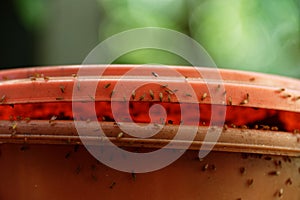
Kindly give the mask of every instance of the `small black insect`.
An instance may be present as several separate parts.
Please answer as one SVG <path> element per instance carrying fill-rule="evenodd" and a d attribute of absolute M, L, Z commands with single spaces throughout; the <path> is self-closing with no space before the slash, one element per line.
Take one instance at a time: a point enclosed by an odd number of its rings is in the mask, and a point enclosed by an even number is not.
<path fill-rule="evenodd" d="M 159 77 L 159 75 L 157 73 L 153 72 L 152 71 L 152 75 L 155 77 Z"/>
<path fill-rule="evenodd" d="M 108 83 L 103 87 L 106 88 L 110 87 L 111 83 Z"/>
<path fill-rule="evenodd" d="M 108 187 L 111 189 L 113 189 L 116 184 L 116 182 L 112 182 L 110 186 Z"/>

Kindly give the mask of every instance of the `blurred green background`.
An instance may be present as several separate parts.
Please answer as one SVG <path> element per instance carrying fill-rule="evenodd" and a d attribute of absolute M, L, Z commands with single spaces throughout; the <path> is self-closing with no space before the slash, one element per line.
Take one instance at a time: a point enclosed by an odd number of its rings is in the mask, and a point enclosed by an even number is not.
<path fill-rule="evenodd" d="M 0 7 L 1 22 L 0 41 L 0 68 L 9 68 L 48 65 L 80 64 L 91 50 L 101 41 L 116 33 L 133 28 L 151 26 L 169 28 L 186 34 L 197 40 L 208 52 L 220 68 L 225 68 L 264 72 L 300 78 L 300 0 L 137 0 L 122 0 L 118 1 L 104 0 L 3 0 Z M 190 65 L 186 61 L 168 52 L 148 49 L 132 52 L 118 58 L 114 63 L 156 63 L 176 65 Z"/>

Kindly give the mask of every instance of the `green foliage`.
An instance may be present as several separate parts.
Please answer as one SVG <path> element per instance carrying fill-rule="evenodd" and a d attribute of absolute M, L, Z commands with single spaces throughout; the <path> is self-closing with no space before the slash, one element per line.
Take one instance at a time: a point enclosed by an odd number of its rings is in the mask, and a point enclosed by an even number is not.
<path fill-rule="evenodd" d="M 99 41 L 106 39 L 112 35 L 129 29 L 141 27 L 160 27 L 172 29 L 190 35 L 198 41 L 207 50 L 219 67 L 265 72 L 297 77 L 300 77 L 300 0 L 151 0 L 94 0 L 99 2 L 100 7 L 99 12 L 101 15 L 101 22 L 99 26 Z M 37 28 L 47 28 L 48 24 L 43 24 L 43 19 L 45 12 L 55 15 L 57 7 L 47 11 L 46 0 L 14 0 L 17 6 L 20 16 L 27 28 L 34 30 Z M 186 61 L 179 57 L 170 53 L 154 50 L 145 49 L 132 52 L 122 56 L 114 62 L 117 63 L 159 63 L 166 64 L 189 65 Z M 60 27 L 65 29 L 62 31 L 68 31 L 68 27 Z M 87 9 L 81 12 L 89 12 Z M 60 0 L 52 0 L 58 2 Z"/>
<path fill-rule="evenodd" d="M 100 41 L 112 35 L 120 32 L 134 28 L 147 27 L 161 27 L 179 31 L 182 32 L 186 32 L 185 27 L 186 27 L 187 15 L 185 7 L 186 5 L 184 0 L 166 0 L 168 1 L 155 0 L 151 1 L 147 0 L 141 0 L 137 1 L 133 0 L 111 1 L 105 0 L 106 1 L 99 0 L 100 5 L 104 10 L 105 14 L 99 29 Z M 187 65 L 188 63 L 178 56 L 164 51 L 151 49 L 146 49 L 142 50 L 138 50 L 124 55 L 115 61 L 115 63 L 131 63 L 135 64 L 156 63 L 175 65 Z"/>
<path fill-rule="evenodd" d="M 191 13 L 190 24 L 192 34 L 208 51 L 216 62 L 218 66 L 223 67 L 268 72 L 300 77 L 300 30 L 299 32 L 300 18 L 299 8 L 295 0 L 247 0 L 209 0 L 196 3 Z"/>
<path fill-rule="evenodd" d="M 28 29 L 32 30 L 37 28 L 43 24 L 44 12 L 46 11 L 45 0 L 14 0 L 18 13 L 23 23 Z"/>

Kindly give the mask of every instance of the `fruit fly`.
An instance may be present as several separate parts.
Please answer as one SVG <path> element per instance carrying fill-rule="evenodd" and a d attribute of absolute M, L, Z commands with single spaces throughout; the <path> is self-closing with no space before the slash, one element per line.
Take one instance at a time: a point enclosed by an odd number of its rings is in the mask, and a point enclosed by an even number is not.
<path fill-rule="evenodd" d="M 29 123 L 31 121 L 30 117 L 25 117 L 24 119 L 26 123 Z"/>
<path fill-rule="evenodd" d="M 248 101 L 249 100 L 245 99 L 239 104 L 243 105 L 248 103 Z"/>
<path fill-rule="evenodd" d="M 294 98 L 295 101 L 300 100 L 300 96 L 298 96 Z"/>
<path fill-rule="evenodd" d="M 152 71 L 152 75 L 155 77 L 159 77 L 159 75 L 157 73 L 153 72 Z"/>
<path fill-rule="evenodd" d="M 124 132 L 120 132 L 117 136 L 117 138 L 118 140 L 122 138 L 124 134 L 122 133 Z"/>
<path fill-rule="evenodd" d="M 249 186 L 253 185 L 254 180 L 252 179 L 248 179 L 247 182 L 248 187 Z"/>
<path fill-rule="evenodd" d="M 95 101 L 95 98 L 93 96 L 89 95 L 88 95 L 92 101 Z"/>
<path fill-rule="evenodd" d="M 276 196 L 281 198 L 283 195 L 283 188 L 281 188 L 275 192 L 274 196 L 276 197 Z"/>
<path fill-rule="evenodd" d="M 201 98 L 202 102 L 207 96 L 207 93 L 203 93 L 202 97 Z"/>
<path fill-rule="evenodd" d="M 136 94 L 135 91 L 133 91 L 131 97 L 132 95 L 132 99 L 135 99 Z"/>
<path fill-rule="evenodd" d="M 280 93 L 286 90 L 284 89 L 286 88 L 281 88 L 275 91 L 279 93 Z"/>
<path fill-rule="evenodd" d="M 35 81 L 36 79 L 36 77 L 32 76 L 30 78 L 31 81 Z"/>
<path fill-rule="evenodd" d="M 71 152 L 67 152 L 65 156 L 65 159 L 67 159 L 71 156 Z"/>
<path fill-rule="evenodd" d="M 280 171 L 271 171 L 267 174 L 269 175 L 274 176 L 279 176 L 280 175 Z"/>
<path fill-rule="evenodd" d="M 172 95 L 173 94 L 175 93 L 171 90 L 169 89 L 167 89 L 164 91 Z"/>
<path fill-rule="evenodd" d="M 230 97 L 228 97 L 228 105 L 232 106 L 232 98 Z"/>
<path fill-rule="evenodd" d="M 152 90 L 149 90 L 150 97 L 153 99 L 154 99 L 154 94 Z"/>
<path fill-rule="evenodd" d="M 131 174 L 133 180 L 135 181 L 136 179 L 136 175 L 133 171 Z"/>
<path fill-rule="evenodd" d="M 79 91 L 81 86 L 79 81 L 76 81 L 76 86 L 78 91 Z"/>
<path fill-rule="evenodd" d="M 263 159 L 268 160 L 272 160 L 272 158 L 273 157 L 267 156 Z"/>
<path fill-rule="evenodd" d="M 173 124 L 173 120 L 168 120 L 168 124 Z"/>
<path fill-rule="evenodd" d="M 25 151 L 29 149 L 29 146 L 25 144 L 23 145 L 22 145 L 20 149 L 21 151 Z"/>
<path fill-rule="evenodd" d="M 272 129 L 270 130 L 274 131 L 278 131 L 278 127 L 274 126 L 270 128 Z"/>
<path fill-rule="evenodd" d="M 224 124 L 223 129 L 225 132 L 228 128 L 228 125 L 226 124 Z"/>
<path fill-rule="evenodd" d="M 270 126 L 266 125 L 260 125 L 263 131 L 264 130 L 270 130 Z"/>
<path fill-rule="evenodd" d="M 12 130 L 12 135 L 15 135 L 17 130 L 17 124 L 15 121 L 10 127 Z"/>
<path fill-rule="evenodd" d="M 3 95 L 0 100 L 0 103 L 4 103 L 6 99 L 6 95 Z"/>
<path fill-rule="evenodd" d="M 162 103 L 163 97 L 163 95 L 160 91 L 159 96 L 159 98 Z"/>
<path fill-rule="evenodd" d="M 202 167 L 202 171 L 206 171 L 208 169 L 209 165 L 207 164 L 206 164 Z"/>
<path fill-rule="evenodd" d="M 168 96 L 168 102 L 171 102 L 171 97 L 169 93 Z"/>
<path fill-rule="evenodd" d="M 115 91 L 113 89 L 110 94 L 110 98 L 114 95 Z"/>
<path fill-rule="evenodd" d="M 49 121 L 50 124 L 54 122 L 57 118 L 57 115 L 56 117 L 55 115 L 51 117 Z"/>
<path fill-rule="evenodd" d="M 36 73 L 33 75 L 37 78 L 40 78 L 41 76 L 41 74 L 37 73 Z"/>
<path fill-rule="evenodd" d="M 65 86 L 62 85 L 59 87 L 62 93 L 65 93 Z"/>
<path fill-rule="evenodd" d="M 49 79 L 49 77 L 47 76 L 45 76 L 43 77 L 45 81 L 48 81 Z"/>
<path fill-rule="evenodd" d="M 115 127 L 120 127 L 122 125 L 120 123 L 116 122 L 114 122 L 113 125 Z"/>
<path fill-rule="evenodd" d="M 108 187 L 111 189 L 113 189 L 116 184 L 116 182 L 112 182 L 110 186 Z"/>
<path fill-rule="evenodd" d="M 285 94 L 281 97 L 285 98 L 289 98 L 293 96 L 290 94 Z"/>
<path fill-rule="evenodd" d="M 249 94 L 247 92 L 246 97 L 246 99 L 245 99 L 239 104 L 243 105 L 249 103 Z"/>
<path fill-rule="evenodd" d="M 145 96 L 145 95 L 144 93 L 141 97 L 140 95 L 139 101 L 140 101 L 144 100 Z"/>
<path fill-rule="evenodd" d="M 246 168 L 244 167 L 242 167 L 238 170 L 240 170 L 240 172 L 242 175 L 246 173 Z"/>
<path fill-rule="evenodd" d="M 213 170 L 216 171 L 216 167 L 213 163 L 211 166 L 212 171 Z"/>
<path fill-rule="evenodd" d="M 106 83 L 108 84 L 104 85 L 104 88 L 106 88 L 110 87 L 111 83 Z"/>
<path fill-rule="evenodd" d="M 285 182 L 286 185 L 292 185 L 292 179 L 290 178 L 288 178 Z"/>
<path fill-rule="evenodd" d="M 15 123 L 10 127 L 14 130 L 16 130 L 17 126 L 17 123 Z"/>

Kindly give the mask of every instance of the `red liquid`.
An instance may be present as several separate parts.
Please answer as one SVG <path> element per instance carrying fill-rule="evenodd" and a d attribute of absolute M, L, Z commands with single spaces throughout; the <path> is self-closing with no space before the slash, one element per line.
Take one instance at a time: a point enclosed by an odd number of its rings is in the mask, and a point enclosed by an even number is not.
<path fill-rule="evenodd" d="M 114 105 L 117 111 L 117 116 L 114 118 L 111 107 L 111 102 L 106 101 L 100 102 L 96 101 L 95 104 L 96 113 L 98 121 L 105 121 L 128 122 L 132 121 L 142 123 L 148 123 L 152 120 L 149 115 L 149 110 L 153 105 L 158 104 L 164 108 L 167 115 L 165 119 L 160 109 L 152 114 L 152 119 L 154 123 L 169 124 L 202 125 L 208 126 L 212 123 L 215 125 L 223 125 L 222 114 L 224 111 L 224 106 L 219 105 L 215 105 L 221 116 L 214 116 L 214 121 L 211 121 L 211 112 L 212 108 L 210 104 L 199 104 L 200 114 L 200 120 L 196 117 L 195 108 L 197 108 L 197 104 L 185 103 L 180 104 L 176 103 L 137 101 L 130 101 L 129 106 L 129 110 L 130 116 L 126 115 L 126 102 L 115 102 Z M 249 128 L 262 128 L 267 126 L 272 127 L 276 127 L 281 131 L 287 131 L 291 132 L 296 129 L 300 129 L 300 123 L 298 123 L 300 118 L 300 113 L 270 109 L 254 108 L 242 106 L 226 106 L 226 116 L 224 124 L 240 127 L 245 125 Z M 0 120 L 20 120 L 24 119 L 39 120 L 50 120 L 52 116 L 57 116 L 57 120 L 73 120 L 72 103 L 70 102 L 51 102 L 47 103 L 34 103 L 9 105 L 5 104 L 0 105 Z M 92 102 L 78 102 L 82 110 L 80 114 L 82 120 L 93 119 L 93 106 Z M 183 109 L 184 113 L 184 120 L 182 119 L 181 112 Z"/>

